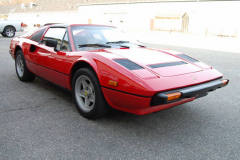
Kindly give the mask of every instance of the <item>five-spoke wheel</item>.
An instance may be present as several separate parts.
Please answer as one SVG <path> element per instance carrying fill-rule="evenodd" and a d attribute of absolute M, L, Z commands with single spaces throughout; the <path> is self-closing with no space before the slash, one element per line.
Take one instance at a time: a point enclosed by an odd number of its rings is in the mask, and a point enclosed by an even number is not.
<path fill-rule="evenodd" d="M 18 54 L 16 60 L 16 66 L 17 72 L 20 77 L 22 77 L 24 73 L 24 67 L 23 58 L 21 54 Z"/>
<path fill-rule="evenodd" d="M 19 79 L 20 80 L 25 82 L 26 81 L 31 81 L 35 79 L 35 75 L 32 74 L 28 69 L 26 65 L 23 53 L 21 50 L 18 50 L 16 54 L 15 65 L 16 72 Z"/>
<path fill-rule="evenodd" d="M 2 34 L 6 37 L 14 37 L 15 35 L 15 28 L 11 27 L 6 27 L 4 30 L 4 34 Z"/>
<path fill-rule="evenodd" d="M 91 68 L 80 68 L 75 74 L 72 81 L 72 91 L 75 104 L 81 115 L 85 117 L 86 118 L 92 119 L 100 117 L 106 115 L 109 111 L 109 107 L 103 95 L 99 82 L 95 73 Z"/>
<path fill-rule="evenodd" d="M 79 96 L 76 96 L 76 97 L 78 104 L 80 104 L 81 109 L 85 111 L 86 112 L 88 112 L 92 110 L 95 103 L 95 94 L 94 87 L 91 81 L 87 76 L 83 75 L 81 75 L 77 80 L 75 86 L 75 94 Z"/>

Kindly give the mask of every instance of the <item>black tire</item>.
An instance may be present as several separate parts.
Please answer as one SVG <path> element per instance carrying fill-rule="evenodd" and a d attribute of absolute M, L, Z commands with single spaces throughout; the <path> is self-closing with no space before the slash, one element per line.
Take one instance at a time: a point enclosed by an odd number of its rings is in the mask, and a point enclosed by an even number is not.
<path fill-rule="evenodd" d="M 5 37 L 9 37 L 10 38 L 15 36 L 15 28 L 13 27 L 7 27 L 3 30 L 5 31 L 3 32 Z"/>
<path fill-rule="evenodd" d="M 16 54 L 15 65 L 16 73 L 20 81 L 26 82 L 29 81 L 33 81 L 35 79 L 35 75 L 30 72 L 27 67 L 25 61 L 23 53 L 21 50 L 18 50 Z"/>
<path fill-rule="evenodd" d="M 4 33 L 2 33 L 0 34 L 4 37 L 6 37 Z"/>
<path fill-rule="evenodd" d="M 72 80 L 72 92 L 75 104 L 76 107 L 82 116 L 88 119 L 94 119 L 102 117 L 109 113 L 110 109 L 110 108 L 106 101 L 104 97 L 97 77 L 94 71 L 90 68 L 80 68 L 75 74 Z M 85 80 L 87 84 L 85 88 L 84 90 L 84 83 L 81 83 Z M 86 101 L 90 101 L 88 105 L 86 105 Z M 85 96 L 82 96 L 81 92 L 83 92 Z M 94 99 L 94 102 L 91 101 L 91 99 Z M 90 98 L 94 96 L 96 98 Z"/>

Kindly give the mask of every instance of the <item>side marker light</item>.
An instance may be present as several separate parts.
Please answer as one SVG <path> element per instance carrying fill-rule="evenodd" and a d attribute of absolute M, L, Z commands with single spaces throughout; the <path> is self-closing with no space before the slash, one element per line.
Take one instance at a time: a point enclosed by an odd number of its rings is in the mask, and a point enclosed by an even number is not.
<path fill-rule="evenodd" d="M 117 82 L 110 80 L 109 81 L 108 85 L 109 83 L 109 85 L 117 87 L 118 86 L 118 82 Z"/>

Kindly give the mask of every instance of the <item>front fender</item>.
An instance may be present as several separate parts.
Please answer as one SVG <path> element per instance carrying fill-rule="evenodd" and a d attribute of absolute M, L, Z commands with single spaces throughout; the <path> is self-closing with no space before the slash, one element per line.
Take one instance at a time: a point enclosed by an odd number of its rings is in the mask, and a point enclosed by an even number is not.
<path fill-rule="evenodd" d="M 79 53 L 77 57 L 74 62 L 74 56 L 77 56 L 77 53 L 71 53 L 70 57 L 66 60 L 68 63 L 72 63 L 72 65 L 68 71 L 68 73 L 70 76 L 69 82 L 71 85 L 71 80 L 73 76 L 74 67 L 78 64 L 81 63 L 85 63 L 91 67 L 95 72 L 98 78 L 101 87 L 103 87 L 128 93 L 138 95 L 149 95 L 150 90 L 151 90 L 147 83 L 140 77 L 134 73 L 113 61 L 111 58 L 107 58 L 99 54 L 95 54 L 90 52 L 85 52 L 87 53 L 82 53 L 80 57 Z M 118 83 L 117 87 L 109 85 L 110 80 L 114 81 Z"/>

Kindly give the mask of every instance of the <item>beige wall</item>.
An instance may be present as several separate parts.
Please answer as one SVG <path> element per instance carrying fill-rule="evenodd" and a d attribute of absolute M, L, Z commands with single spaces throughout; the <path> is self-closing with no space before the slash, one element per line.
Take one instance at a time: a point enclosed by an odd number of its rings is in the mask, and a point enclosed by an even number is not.
<path fill-rule="evenodd" d="M 34 24 L 38 24 L 43 25 L 47 23 L 80 23 L 79 18 L 79 13 L 77 12 L 40 12 L 38 13 L 10 13 L 8 19 L 11 20 L 20 20 L 24 23 L 28 25 L 29 28 L 34 27 Z"/>
<path fill-rule="evenodd" d="M 34 24 L 57 23 L 82 23 L 87 24 L 90 22 L 93 24 L 104 24 L 117 26 L 125 30 L 129 30 L 150 31 L 151 19 L 155 19 L 159 12 L 186 12 L 189 16 L 189 28 L 188 32 L 191 33 L 205 35 L 206 33 L 209 35 L 231 35 L 229 36 L 239 35 L 240 29 L 240 19 L 239 21 L 240 13 L 240 1 L 225 1 L 221 2 L 193 2 L 149 3 L 138 3 L 102 5 L 81 5 L 78 12 L 51 12 L 29 13 L 10 13 L 8 19 L 21 20 L 25 23 L 31 28 Z"/>
<path fill-rule="evenodd" d="M 102 24 L 106 24 L 106 20 L 104 19 L 106 14 L 123 14 L 127 16 L 123 17 L 124 21 L 121 27 L 126 28 L 130 30 L 150 30 L 150 25 L 151 19 L 155 19 L 159 13 L 168 12 L 186 12 L 189 16 L 189 33 L 202 34 L 212 34 L 217 35 L 221 34 L 226 35 L 234 35 L 237 30 L 240 30 L 240 19 L 239 21 L 240 13 L 240 1 L 234 1 L 230 2 L 225 1 L 221 2 L 186 2 L 164 3 L 138 3 L 122 4 L 100 5 L 83 5 L 79 6 L 79 12 L 83 20 L 84 19 L 91 18 L 93 23 Z M 119 19 L 119 17 L 115 16 L 117 17 L 112 17 L 112 21 Z"/>
<path fill-rule="evenodd" d="M 4 20 L 8 18 L 8 15 L 0 15 L 0 20 Z"/>

